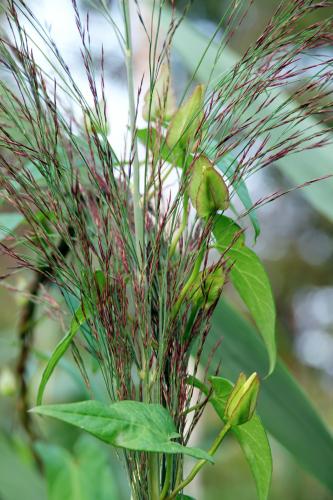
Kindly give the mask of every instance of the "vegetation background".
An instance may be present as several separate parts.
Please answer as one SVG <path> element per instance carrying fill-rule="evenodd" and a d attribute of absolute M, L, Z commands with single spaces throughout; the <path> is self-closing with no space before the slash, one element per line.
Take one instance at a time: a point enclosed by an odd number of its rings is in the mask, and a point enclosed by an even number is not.
<path fill-rule="evenodd" d="M 258 210 L 262 233 L 256 248 L 263 259 L 271 279 L 277 304 L 278 327 L 277 336 L 279 353 L 312 400 L 329 427 L 333 427 L 333 222 L 319 213 L 301 192 L 296 192 Z M 0 500 L 37 499 L 45 498 L 45 486 L 31 468 L 29 451 L 26 446 L 17 415 L 15 394 L 5 395 L 4 387 L 8 370 L 14 370 L 17 351 L 16 334 L 23 297 L 11 290 L 0 287 Z M 248 467 L 236 442 L 228 439 L 215 467 L 205 467 L 200 478 L 193 486 L 193 492 L 197 498 L 207 500 L 252 500 L 256 498 L 255 486 Z M 283 448 L 272 439 L 274 470 L 270 500 L 330 500 L 333 496 L 318 481 L 305 472 Z M 80 78 L 79 50 L 76 44 L 70 0 L 30 0 L 26 2 L 38 10 L 40 18 L 52 23 L 55 39 Z M 124 67 L 110 37 L 107 50 L 109 80 L 114 82 L 112 87 L 114 94 L 111 127 L 120 142 L 127 117 Z M 103 463 L 105 448 L 87 438 L 77 443 L 78 433 L 59 423 L 47 420 L 40 431 L 48 433 L 53 443 L 61 445 L 70 450 L 75 447 L 76 458 L 71 467 L 82 463 L 83 450 L 87 451 Z M 242 52 L 259 33 L 279 0 L 255 0 L 240 30 L 233 39 L 231 45 L 236 52 Z M 81 398 L 84 389 L 75 382 L 75 367 L 69 354 L 67 361 L 68 365 L 60 367 L 50 382 L 46 400 L 63 402 Z M 62 325 L 55 320 L 56 310 L 45 311 L 41 308 L 39 316 L 44 318 L 37 324 L 36 357 L 31 374 L 36 386 L 39 375 L 38 354 L 50 351 L 62 333 Z M 228 0 L 195 1 L 191 13 L 191 18 L 199 33 L 208 35 L 212 33 Z M 254 200 L 272 192 L 290 187 L 290 181 L 275 167 L 256 175 L 249 184 Z M 105 455 L 105 463 L 110 465 L 106 478 L 112 482 L 112 499 L 127 498 L 128 494 L 115 458 Z M 201 440 L 209 442 L 218 424 L 215 414 L 206 411 L 206 425 L 201 426 Z M 186 67 L 180 57 L 174 61 L 176 85 L 181 86 L 186 75 Z M 135 63 L 138 73 L 143 69 L 145 48 L 138 39 L 136 45 Z M 87 463 L 83 476 L 87 489 L 99 472 Z M 106 37 L 103 28 L 103 22 L 96 13 L 93 24 L 100 28 L 94 32 L 96 44 Z M 25 272 L 17 276 L 13 287 L 24 290 L 29 277 Z M 9 261 L 0 258 L 0 274 L 4 273 Z M 291 157 L 286 161 L 297 162 L 297 158 Z M 84 11 L 86 7 L 82 0 L 80 7 Z M 232 300 L 237 299 L 228 291 Z"/>

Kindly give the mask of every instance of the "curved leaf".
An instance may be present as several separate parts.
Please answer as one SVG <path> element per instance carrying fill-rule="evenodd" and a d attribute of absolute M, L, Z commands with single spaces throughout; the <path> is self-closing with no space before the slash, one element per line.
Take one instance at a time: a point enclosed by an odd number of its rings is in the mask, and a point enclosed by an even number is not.
<path fill-rule="evenodd" d="M 171 440 L 179 437 L 174 422 L 166 409 L 159 404 L 147 404 L 135 401 L 122 401 L 107 405 L 93 400 L 69 404 L 40 406 L 30 410 L 38 414 L 49 416 L 63 421 L 80 428 L 100 439 L 116 447 L 137 451 L 141 451 L 172 454 L 184 454 L 199 459 L 203 459 L 213 462 L 212 457 L 203 450 L 183 446 Z"/>
<path fill-rule="evenodd" d="M 38 389 L 37 400 L 37 404 L 40 405 L 41 404 L 46 385 L 59 361 L 63 356 L 69 347 L 79 329 L 86 321 L 89 317 L 90 313 L 89 313 L 88 309 L 83 309 L 81 305 L 76 311 L 72 320 L 70 328 L 68 332 L 62 340 L 58 343 L 49 360 L 43 372 L 40 384 Z"/>
<path fill-rule="evenodd" d="M 270 363 L 269 373 L 272 373 L 275 365 L 276 359 L 275 328 L 276 313 L 274 301 L 270 283 L 265 270 L 258 256 L 250 249 L 245 246 L 241 248 L 233 248 L 228 252 L 233 260 L 234 264 L 230 272 L 232 282 L 244 302 L 250 311 L 255 321 L 265 343 L 269 355 Z"/>
<path fill-rule="evenodd" d="M 259 258 L 252 250 L 245 246 L 244 242 L 239 235 L 240 228 L 230 219 L 222 215 L 218 216 L 213 230 L 216 241 L 216 248 L 222 253 L 226 253 L 226 257 L 230 258 L 232 266 L 230 272 L 231 281 L 251 313 L 261 334 L 267 349 L 270 361 L 269 374 L 273 371 L 276 359 L 275 328 L 276 314 L 274 300 L 270 283 L 266 272 Z"/>
<path fill-rule="evenodd" d="M 266 500 L 268 497 L 271 483 L 272 471 L 272 458 L 271 451 L 266 433 L 260 419 L 257 415 L 254 415 L 251 420 L 242 425 L 233 427 L 232 430 L 238 441 L 250 466 L 253 475 L 255 479 L 257 490 L 259 500 Z"/>

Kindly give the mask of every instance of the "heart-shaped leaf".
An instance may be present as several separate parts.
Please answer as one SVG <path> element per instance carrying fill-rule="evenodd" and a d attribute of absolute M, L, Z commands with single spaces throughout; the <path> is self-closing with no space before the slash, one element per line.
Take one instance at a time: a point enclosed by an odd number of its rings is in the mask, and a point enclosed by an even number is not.
<path fill-rule="evenodd" d="M 214 462 L 211 456 L 202 449 L 186 447 L 172 440 L 179 437 L 174 422 L 166 409 L 159 404 L 148 404 L 130 400 L 122 401 L 107 405 L 97 401 L 90 400 L 81 402 L 68 404 L 39 406 L 31 410 L 35 413 L 52 417 L 63 421 L 80 428 L 100 439 L 116 447 L 137 451 L 173 454 L 185 454 L 198 459 L 202 459 Z"/>

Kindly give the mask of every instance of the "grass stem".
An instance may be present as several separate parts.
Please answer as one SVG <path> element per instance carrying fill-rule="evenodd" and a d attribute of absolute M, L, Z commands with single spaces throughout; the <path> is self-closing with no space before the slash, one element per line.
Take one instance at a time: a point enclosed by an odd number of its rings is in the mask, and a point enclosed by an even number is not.
<path fill-rule="evenodd" d="M 140 201 L 140 164 L 138 156 L 137 140 L 136 135 L 136 110 L 134 90 L 133 61 L 132 39 L 131 30 L 131 22 L 129 4 L 129 0 L 123 0 L 123 14 L 125 27 L 125 31 L 126 51 L 125 49 L 129 104 L 130 128 L 133 151 L 133 204 L 134 216 L 135 234 L 136 250 L 139 266 L 141 266 L 144 247 L 144 236 L 143 213 Z"/>

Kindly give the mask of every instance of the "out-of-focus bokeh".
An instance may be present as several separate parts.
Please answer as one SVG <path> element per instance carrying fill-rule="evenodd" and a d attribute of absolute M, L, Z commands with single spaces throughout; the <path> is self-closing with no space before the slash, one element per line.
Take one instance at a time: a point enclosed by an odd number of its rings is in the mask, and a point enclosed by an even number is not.
<path fill-rule="evenodd" d="M 328 425 L 333 426 L 333 224 L 313 209 L 301 192 L 297 191 L 261 208 L 258 215 L 262 229 L 256 248 L 264 260 L 271 279 L 277 304 L 278 318 L 277 334 L 279 353 L 305 390 Z M 16 408 L 14 371 L 17 352 L 16 331 L 24 294 L 1 287 L 0 347 L 0 500 L 18 500 L 25 491 L 24 483 L 34 484 L 32 500 L 42 498 L 45 487 L 31 469 L 28 449 L 23 434 L 20 430 Z M 194 497 L 201 500 L 256 500 L 255 486 L 247 465 L 237 444 L 230 439 L 226 443 L 215 467 L 207 467 L 192 489 Z M 110 92 L 109 101 L 113 144 L 121 144 L 126 131 L 127 109 L 124 66 L 110 29 L 96 11 L 92 20 L 92 42 L 98 58 L 101 41 L 106 45 L 106 73 Z M 272 439 L 274 471 L 270 500 L 330 500 L 332 496 L 319 482 L 304 471 L 284 449 Z M 38 17 L 52 25 L 52 32 L 60 49 L 82 85 L 80 53 L 70 0 L 28 0 Z M 40 372 L 38 368 L 41 353 L 49 353 L 62 333 L 61 322 L 54 321 L 57 306 L 50 304 L 45 316 L 46 305 L 41 306 L 38 315 L 41 319 L 36 328 L 35 359 L 31 366 L 31 382 L 36 386 Z M 260 32 L 279 0 L 255 0 L 240 29 L 231 42 L 233 49 L 241 53 Z M 82 396 L 84 390 L 72 375 L 73 367 L 70 355 L 51 381 L 47 396 L 49 401 L 67 401 Z M 212 33 L 229 0 L 196 0 L 190 14 L 198 30 L 208 34 Z M 279 190 L 289 189 L 291 183 L 274 166 L 250 179 L 249 187 L 254 200 Z M 78 434 L 59 424 L 47 423 L 41 430 L 55 444 L 72 449 Z M 121 468 L 113 456 L 110 468 L 114 489 L 111 498 L 128 498 L 127 484 L 123 484 Z M 213 413 L 206 411 L 205 424 L 200 426 L 201 439 L 208 443 L 218 424 Z M 144 68 L 142 41 L 139 37 L 135 44 L 138 73 Z M 21 272 L 12 283 L 13 287 L 24 291 L 30 276 Z M 181 86 L 186 77 L 186 69 L 177 61 L 178 74 L 173 75 L 177 85 Z M 0 258 L 0 275 L 4 274 L 10 261 Z M 82 1 L 79 8 L 84 12 L 87 6 Z M 34 404 L 33 390 L 30 403 Z"/>

